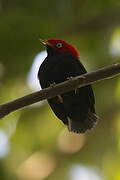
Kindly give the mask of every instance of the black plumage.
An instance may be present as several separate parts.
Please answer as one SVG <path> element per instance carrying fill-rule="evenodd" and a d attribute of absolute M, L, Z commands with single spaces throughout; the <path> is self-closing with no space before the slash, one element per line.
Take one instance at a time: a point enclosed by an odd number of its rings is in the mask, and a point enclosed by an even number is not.
<path fill-rule="evenodd" d="M 64 124 L 68 126 L 69 131 L 71 131 L 77 133 L 83 133 L 93 128 L 98 118 L 98 117 L 95 112 L 95 100 L 93 92 L 91 85 L 88 85 L 88 86 L 80 88 L 74 91 L 69 92 L 51 99 L 48 99 L 48 102 L 53 111 L 58 118 L 63 121 Z M 81 63 L 78 58 L 76 58 L 71 52 L 61 53 L 57 51 L 52 47 L 48 45 L 47 46 L 47 51 L 48 55 L 43 62 L 39 69 L 38 76 L 40 83 L 40 84 L 43 89 L 48 87 L 52 84 L 54 83 L 58 83 L 62 82 L 66 80 L 70 77 L 74 77 L 85 73 L 87 72 L 83 65 Z"/>

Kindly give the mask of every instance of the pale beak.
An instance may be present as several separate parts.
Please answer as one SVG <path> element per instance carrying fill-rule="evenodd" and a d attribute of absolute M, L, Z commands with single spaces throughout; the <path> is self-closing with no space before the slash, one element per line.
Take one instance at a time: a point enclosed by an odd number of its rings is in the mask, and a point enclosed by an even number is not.
<path fill-rule="evenodd" d="M 46 46 L 48 45 L 49 46 L 53 46 L 46 40 L 39 39 L 42 44 Z"/>

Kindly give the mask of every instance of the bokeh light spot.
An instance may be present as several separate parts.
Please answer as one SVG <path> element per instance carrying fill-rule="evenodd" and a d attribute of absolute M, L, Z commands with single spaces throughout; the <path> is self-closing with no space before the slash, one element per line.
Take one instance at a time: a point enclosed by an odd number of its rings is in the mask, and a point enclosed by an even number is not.
<path fill-rule="evenodd" d="M 117 102 L 120 102 L 120 80 L 119 78 L 116 88 L 115 95 Z"/>
<path fill-rule="evenodd" d="M 39 180 L 43 179 L 53 172 L 55 168 L 55 159 L 53 157 L 46 153 L 42 152 L 38 152 L 33 154 L 26 160 L 20 165 L 17 171 L 17 174 L 20 178 L 25 179 L 32 179 L 36 180 L 39 179 Z"/>
<path fill-rule="evenodd" d="M 75 165 L 71 168 L 70 173 L 70 180 L 103 180 L 103 179 L 99 174 L 97 171 L 97 169 L 91 167 L 87 167 L 80 165 Z"/>
<path fill-rule="evenodd" d="M 84 146 L 85 142 L 85 135 L 82 135 L 69 132 L 67 129 L 64 129 L 60 134 L 58 140 L 58 146 L 60 150 L 61 151 L 65 153 L 73 153 L 77 152 Z"/>
<path fill-rule="evenodd" d="M 6 156 L 9 151 L 9 147 L 8 138 L 6 134 L 5 134 L 3 130 L 0 130 L 0 158 L 2 158 Z"/>
<path fill-rule="evenodd" d="M 113 56 L 120 56 L 120 27 L 116 29 L 115 29 L 112 36 L 111 40 L 110 49 L 110 54 Z"/>

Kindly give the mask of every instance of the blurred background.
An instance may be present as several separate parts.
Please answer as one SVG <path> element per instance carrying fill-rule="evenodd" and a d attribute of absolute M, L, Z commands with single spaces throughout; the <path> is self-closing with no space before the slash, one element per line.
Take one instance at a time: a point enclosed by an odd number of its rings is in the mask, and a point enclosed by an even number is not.
<path fill-rule="evenodd" d="M 0 121 L 0 179 L 3 180 L 42 180 L 40 179 L 54 180 L 120 180 L 120 76 L 99 82 L 93 85 L 96 98 L 96 106 L 97 112 L 100 116 L 100 120 L 94 130 L 89 132 L 84 135 L 80 135 L 69 133 L 66 127 L 55 116 L 48 105 L 45 101 L 15 112 L 9 115 Z M 63 39 L 74 45 L 80 52 L 81 60 L 89 72 L 120 61 L 120 0 L 99 0 L 95 1 L 85 0 L 45 0 L 0 0 L 0 103 L 3 103 L 35 91 L 40 89 L 37 79 L 37 73 L 39 66 L 46 55 L 44 48 L 39 42 L 39 38 L 45 39 L 53 37 Z"/>

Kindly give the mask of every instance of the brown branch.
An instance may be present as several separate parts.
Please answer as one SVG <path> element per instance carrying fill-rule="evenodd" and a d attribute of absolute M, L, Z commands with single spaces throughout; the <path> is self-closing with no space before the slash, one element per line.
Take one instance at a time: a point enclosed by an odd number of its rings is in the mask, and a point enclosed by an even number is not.
<path fill-rule="evenodd" d="M 1 104 L 0 107 L 0 118 L 2 118 L 8 114 L 19 109 L 24 107 L 46 99 L 54 97 L 60 94 L 62 94 L 81 87 L 94 83 L 97 81 L 98 81 L 113 77 L 114 76 L 120 74 L 120 63 L 116 64 L 114 64 L 110 66 L 102 68 L 92 72 L 84 74 L 80 76 L 75 77 L 61 83 L 57 84 L 53 87 L 49 87 L 40 91 L 33 93 L 17 99 L 4 104 Z"/>

